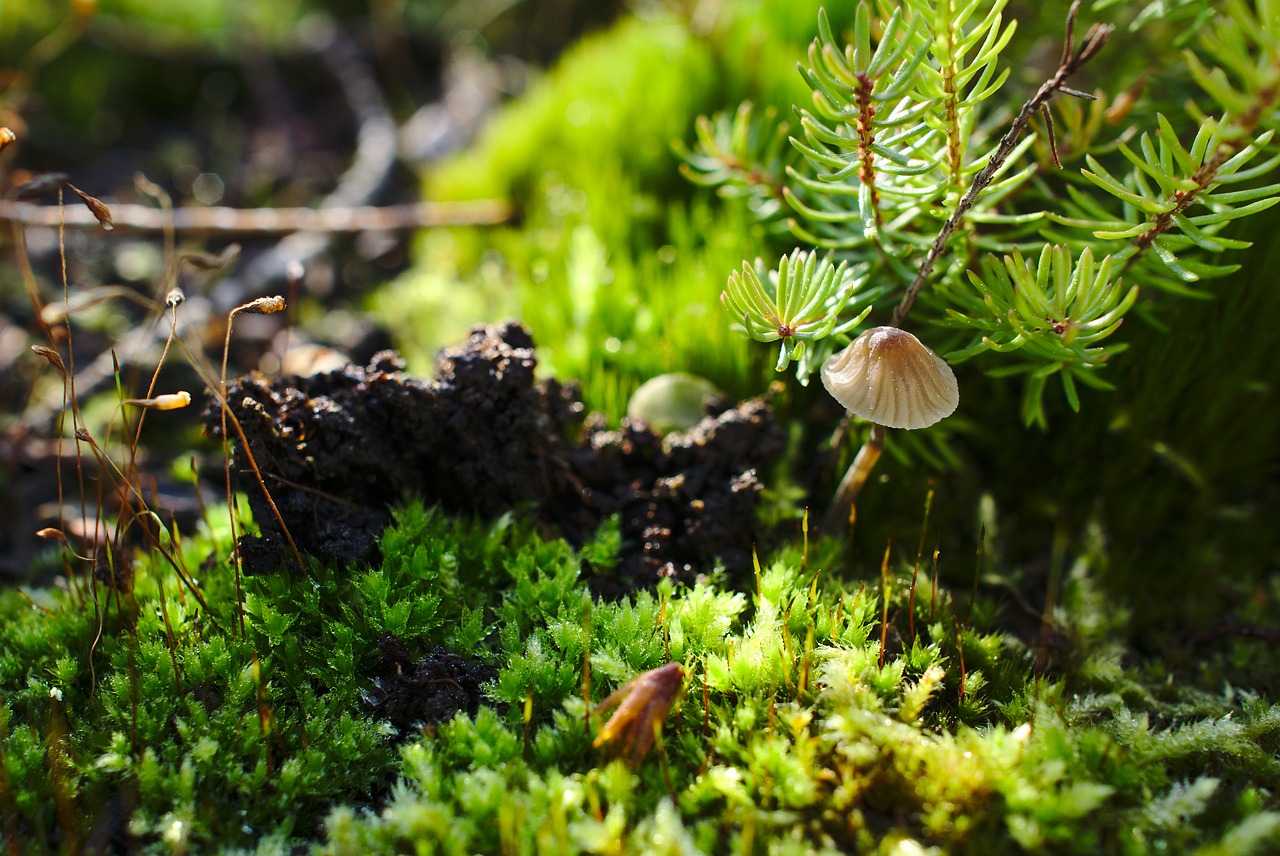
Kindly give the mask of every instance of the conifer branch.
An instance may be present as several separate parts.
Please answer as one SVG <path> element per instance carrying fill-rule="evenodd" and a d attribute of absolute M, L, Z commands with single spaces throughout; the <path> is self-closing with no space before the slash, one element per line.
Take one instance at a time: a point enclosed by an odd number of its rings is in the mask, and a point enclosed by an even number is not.
<path fill-rule="evenodd" d="M 1148 229 L 1133 239 L 1138 251 L 1126 261 L 1126 269 L 1132 266 L 1144 251 L 1150 248 L 1157 237 L 1173 228 L 1181 215 L 1216 183 L 1219 172 L 1230 160 L 1253 144 L 1253 139 L 1263 117 L 1273 109 L 1280 98 L 1280 85 L 1272 84 L 1255 93 L 1253 105 L 1233 124 L 1238 136 L 1221 142 L 1213 153 L 1190 178 L 1194 185 L 1192 189 L 1174 191 L 1172 199 L 1174 205 L 1170 210 L 1157 214 Z"/>
<path fill-rule="evenodd" d="M 982 192 L 987 188 L 1014 150 L 1031 117 L 1057 92 L 1066 91 L 1078 97 L 1085 94 L 1065 87 L 1065 82 L 1099 52 L 1114 31 L 1114 26 L 1107 24 L 1092 24 L 1078 48 L 1072 46 L 1075 20 L 1080 6 L 1080 0 L 1075 1 L 1068 12 L 1063 57 L 1057 70 L 1022 107 L 985 166 L 975 177 L 972 183 L 940 230 L 893 315 L 892 326 L 900 326 L 910 312 L 923 286 L 946 247 L 948 241 L 966 214 L 973 206 Z"/>

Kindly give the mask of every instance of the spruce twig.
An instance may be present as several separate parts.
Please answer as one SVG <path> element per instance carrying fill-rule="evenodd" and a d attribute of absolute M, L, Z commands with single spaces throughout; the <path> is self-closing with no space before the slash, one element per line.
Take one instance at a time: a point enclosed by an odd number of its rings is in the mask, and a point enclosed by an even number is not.
<path fill-rule="evenodd" d="M 1090 27 L 1078 49 L 1073 47 L 1075 21 L 1080 7 L 1080 0 L 1075 0 L 1068 12 L 1063 57 L 1057 70 L 1021 108 L 986 165 L 974 178 L 972 183 L 936 236 L 915 277 L 893 314 L 892 325 L 900 327 L 910 312 L 919 294 L 955 230 L 1013 152 L 1031 117 L 1058 91 L 1088 99 L 1094 96 L 1065 86 L 1066 80 L 1081 68 L 1100 51 L 1115 30 L 1111 24 L 1095 24 Z"/>

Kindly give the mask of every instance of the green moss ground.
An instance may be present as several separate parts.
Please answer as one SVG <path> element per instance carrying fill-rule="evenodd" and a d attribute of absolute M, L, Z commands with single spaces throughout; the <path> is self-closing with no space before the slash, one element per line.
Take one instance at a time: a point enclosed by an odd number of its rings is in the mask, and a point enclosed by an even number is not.
<path fill-rule="evenodd" d="M 1280 709 L 1248 690 L 1178 681 L 1124 666 L 1131 654 L 1115 641 L 1115 616 L 1093 586 L 1091 563 L 1083 558 L 1067 572 L 1053 631 L 1070 641 L 1041 651 L 998 629 L 1009 616 L 990 598 L 934 589 L 922 571 L 912 594 L 910 562 L 894 557 L 881 580 L 839 579 L 831 549 L 786 550 L 766 563 L 745 591 L 713 581 L 600 603 L 589 596 L 584 576 L 606 572 L 617 541 L 610 526 L 580 553 L 529 533 L 517 518 L 477 526 L 410 504 L 382 541 L 387 560 L 373 570 L 311 566 L 308 578 L 260 577 L 246 580 L 245 636 L 238 634 L 234 588 L 224 567 L 200 580 L 211 610 L 197 608 L 167 565 L 143 567 L 134 594 L 101 602 L 101 620 L 71 592 L 44 592 L 35 606 L 11 590 L 0 598 L 4 831 L 26 852 L 58 852 L 125 834 L 149 852 L 289 851 L 307 843 L 331 852 L 937 852 L 1225 852 L 1266 852 L 1280 833 L 1272 792 L 1279 780 Z M 371 719 L 366 701 L 380 634 L 395 631 L 413 648 L 439 644 L 481 654 L 499 668 L 488 707 L 398 741 L 394 727 Z M 639 672 L 676 660 L 688 671 L 684 693 L 667 720 L 660 750 L 636 768 L 591 746 L 601 720 L 586 718 L 581 671 L 588 659 L 595 702 Z M 183 545 L 191 567 L 213 544 L 206 535 Z"/>

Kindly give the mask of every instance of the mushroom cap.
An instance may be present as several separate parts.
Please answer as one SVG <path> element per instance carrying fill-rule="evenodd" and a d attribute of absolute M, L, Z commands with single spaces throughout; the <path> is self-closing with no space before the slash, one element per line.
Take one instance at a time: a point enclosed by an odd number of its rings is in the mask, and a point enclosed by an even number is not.
<path fill-rule="evenodd" d="M 889 428 L 918 429 L 932 425 L 954 412 L 959 401 L 958 383 L 950 367 L 912 334 L 895 327 L 876 327 L 863 332 L 845 349 L 833 355 L 824 362 L 821 373 L 824 386 L 832 396 L 855 415 Z"/>

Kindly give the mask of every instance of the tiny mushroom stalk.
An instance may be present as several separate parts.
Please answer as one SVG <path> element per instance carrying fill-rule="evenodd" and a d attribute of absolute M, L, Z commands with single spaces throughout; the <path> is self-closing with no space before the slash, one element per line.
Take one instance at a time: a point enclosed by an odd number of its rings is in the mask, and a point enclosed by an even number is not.
<path fill-rule="evenodd" d="M 845 349 L 829 357 L 821 369 L 822 381 L 828 392 L 850 412 L 873 423 L 870 437 L 841 481 L 824 522 L 826 531 L 835 532 L 853 507 L 882 450 L 885 428 L 917 429 L 930 426 L 953 413 L 958 406 L 959 392 L 956 378 L 949 366 L 912 334 L 895 327 L 876 327 L 863 332 Z"/>

